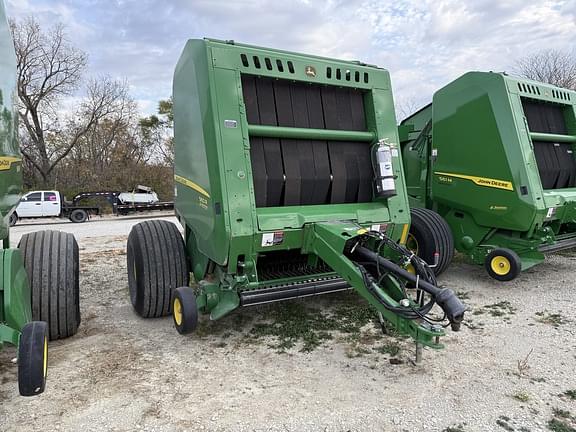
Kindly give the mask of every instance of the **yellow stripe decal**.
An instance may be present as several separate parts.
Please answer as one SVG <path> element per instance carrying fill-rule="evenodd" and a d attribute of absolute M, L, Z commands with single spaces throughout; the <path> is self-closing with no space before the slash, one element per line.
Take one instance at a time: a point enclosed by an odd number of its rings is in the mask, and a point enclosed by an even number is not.
<path fill-rule="evenodd" d="M 207 198 L 211 198 L 208 192 L 200 186 L 190 180 L 180 176 L 176 175 L 174 177 L 175 181 L 193 189 L 199 193 L 207 197 Z"/>
<path fill-rule="evenodd" d="M 21 162 L 21 158 L 8 156 L 3 156 L 5 157 L 0 157 L 0 171 L 5 170 L 7 170 L 11 169 L 12 164 L 17 162 Z"/>
<path fill-rule="evenodd" d="M 436 175 L 440 176 L 444 176 L 470 180 L 476 184 L 476 185 L 512 191 L 514 190 L 512 182 L 501 180 L 474 176 L 461 174 L 441 172 L 435 172 Z"/>
<path fill-rule="evenodd" d="M 404 224 L 400 240 L 400 244 L 405 245 L 406 243 L 409 230 L 409 226 L 408 224 Z"/>

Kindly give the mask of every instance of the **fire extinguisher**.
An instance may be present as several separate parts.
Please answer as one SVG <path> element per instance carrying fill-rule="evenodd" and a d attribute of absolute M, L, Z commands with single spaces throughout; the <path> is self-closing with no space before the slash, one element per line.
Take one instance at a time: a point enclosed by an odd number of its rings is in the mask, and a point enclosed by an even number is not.
<path fill-rule="evenodd" d="M 389 198 L 396 195 L 395 180 L 392 163 L 392 155 L 391 146 L 384 140 L 380 140 L 376 146 L 375 155 L 376 165 L 375 169 L 376 173 L 375 184 L 376 182 L 376 197 L 381 198 Z"/>

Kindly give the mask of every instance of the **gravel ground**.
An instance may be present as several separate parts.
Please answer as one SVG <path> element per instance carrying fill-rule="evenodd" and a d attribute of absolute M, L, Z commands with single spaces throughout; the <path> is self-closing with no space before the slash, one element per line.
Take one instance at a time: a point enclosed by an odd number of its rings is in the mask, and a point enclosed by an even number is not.
<path fill-rule="evenodd" d="M 576 428 L 576 401 L 564 392 L 576 389 L 576 322 L 571 314 L 576 276 L 576 254 L 553 255 L 543 264 L 522 274 L 517 280 L 503 285 L 488 278 L 482 269 L 456 261 L 439 282 L 459 292 L 471 309 L 461 333 L 449 333 L 445 339 L 446 349 L 439 351 L 425 350 L 422 364 L 413 364 L 414 348 L 409 341 L 376 334 L 374 325 L 366 324 L 355 337 L 337 333 L 310 352 L 301 352 L 301 343 L 280 353 L 273 337 L 253 338 L 253 329 L 266 322 L 275 308 L 263 307 L 239 310 L 215 324 L 203 318 L 198 333 L 185 337 L 177 334 L 170 318 L 143 320 L 134 314 L 128 300 L 124 242 L 131 227 L 138 219 L 108 219 L 82 224 L 56 224 L 49 227 L 75 233 L 81 248 L 81 304 L 83 319 L 77 336 L 50 344 L 49 379 L 45 394 L 35 398 L 21 398 L 17 393 L 15 351 L 11 346 L 0 353 L 0 431 L 43 431 L 47 430 L 118 431 L 319 431 L 545 431 L 554 417 Z M 291 302 L 325 311 L 336 310 L 343 301 L 362 307 L 362 301 L 352 293 L 308 299 L 305 303 Z M 23 233 L 46 227 L 42 223 L 14 226 L 11 240 L 15 244 Z M 379 352 L 381 346 L 398 345 L 399 353 Z"/>

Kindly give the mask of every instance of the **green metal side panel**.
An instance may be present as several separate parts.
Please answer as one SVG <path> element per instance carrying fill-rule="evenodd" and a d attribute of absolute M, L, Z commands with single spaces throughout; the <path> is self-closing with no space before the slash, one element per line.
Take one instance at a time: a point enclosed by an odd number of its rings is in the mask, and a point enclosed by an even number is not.
<path fill-rule="evenodd" d="M 521 196 L 520 185 L 529 185 L 525 164 L 525 153 L 518 142 L 518 134 L 503 77 L 498 74 L 469 73 L 436 93 L 433 102 L 433 148 L 438 151 L 433 167 L 430 198 L 440 206 L 448 206 L 470 215 L 478 225 L 527 231 L 532 224 L 536 210 L 532 204 L 540 194 L 536 188 L 530 187 L 530 195 Z"/>
<path fill-rule="evenodd" d="M 29 288 L 27 274 L 24 267 L 22 257 L 19 249 L 7 249 L 0 252 L 2 263 L 2 276 L 4 310 L 5 312 L 4 321 L 11 327 L 19 329 L 32 320 L 32 316 L 30 304 L 30 298 L 31 294 Z"/>
<path fill-rule="evenodd" d="M 475 262 L 481 262 L 486 251 L 493 247 L 509 247 L 520 253 L 525 269 L 542 258 L 538 245 L 555 243 L 555 235 L 573 236 L 576 208 L 576 188 L 543 190 L 532 140 L 571 143 L 575 153 L 576 115 L 576 93 L 549 85 L 496 73 L 469 72 L 436 92 L 431 105 L 407 118 L 399 126 L 402 138 L 403 153 L 411 204 L 435 209 L 446 218 L 452 229 L 457 249 L 471 254 Z M 522 104 L 523 99 L 563 107 L 568 135 L 558 135 L 530 132 Z M 432 122 L 426 152 L 418 151 L 422 140 L 423 125 L 430 118 Z M 556 211 L 548 215 L 551 208 Z"/>
<path fill-rule="evenodd" d="M 15 108 L 16 88 L 16 59 L 12 40 L 3 4 L 0 1 L 0 239 L 8 239 L 8 215 L 15 206 L 20 198 L 22 185 L 21 170 L 21 160 L 17 140 L 17 113 Z"/>
<path fill-rule="evenodd" d="M 428 194 L 428 165 L 430 161 L 430 153 L 431 129 L 429 124 L 432 120 L 432 104 L 429 104 L 403 121 L 399 127 L 399 133 L 400 137 L 403 161 L 406 176 L 407 192 L 410 198 L 410 207 L 426 207 Z"/>
<path fill-rule="evenodd" d="M 212 40 L 192 40 L 187 43 L 176 69 L 174 80 L 176 210 L 187 230 L 187 245 L 193 261 L 202 261 L 201 267 L 195 270 L 196 278 L 201 277 L 207 258 L 219 265 L 227 267 L 227 273 L 235 274 L 236 258 L 240 255 L 256 257 L 259 252 L 262 233 L 268 231 L 285 230 L 284 248 L 299 248 L 302 244 L 302 233 L 298 232 L 307 224 L 342 217 L 362 223 L 386 223 L 409 224 L 408 198 L 406 194 L 401 156 L 397 150 L 394 154 L 393 163 L 395 169 L 397 197 L 366 203 L 256 208 L 250 154 L 250 135 L 264 136 L 279 132 L 270 128 L 249 126 L 246 115 L 241 80 L 243 74 L 366 90 L 365 98 L 367 133 L 349 134 L 371 145 L 383 137 L 396 148 L 399 144 L 389 75 L 387 71 L 355 62 L 348 62 Z M 291 62 L 293 71 L 268 70 L 263 63 L 260 68 L 242 63 L 241 53 L 251 60 L 252 56 L 281 58 L 285 65 Z M 342 76 L 337 80 L 326 76 L 326 68 L 342 69 Z M 310 136 L 328 136 L 326 131 L 309 130 Z M 284 132 L 297 135 L 304 131 L 290 130 Z M 401 228 L 393 231 L 399 238 Z"/>
<path fill-rule="evenodd" d="M 187 44 L 176 68 L 173 91 L 175 120 L 175 161 L 176 209 L 179 215 L 186 215 L 186 225 L 194 227 L 193 238 L 185 240 L 194 242 L 200 252 L 221 264 L 225 264 L 229 239 L 227 210 L 222 203 L 223 198 L 220 180 L 223 176 L 218 161 L 222 156 L 219 150 L 220 137 L 214 107 L 213 93 L 215 87 L 209 50 L 203 41 L 191 40 Z"/>

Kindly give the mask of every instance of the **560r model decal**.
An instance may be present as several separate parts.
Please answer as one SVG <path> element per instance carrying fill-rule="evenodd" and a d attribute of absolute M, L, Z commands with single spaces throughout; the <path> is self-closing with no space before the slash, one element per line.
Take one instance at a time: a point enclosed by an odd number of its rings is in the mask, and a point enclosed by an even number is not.
<path fill-rule="evenodd" d="M 511 191 L 515 190 L 513 188 L 512 182 L 502 180 L 461 174 L 442 172 L 434 172 L 434 174 L 440 177 L 458 178 L 463 179 L 469 180 L 475 183 L 476 185 L 494 188 Z"/>

